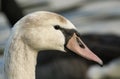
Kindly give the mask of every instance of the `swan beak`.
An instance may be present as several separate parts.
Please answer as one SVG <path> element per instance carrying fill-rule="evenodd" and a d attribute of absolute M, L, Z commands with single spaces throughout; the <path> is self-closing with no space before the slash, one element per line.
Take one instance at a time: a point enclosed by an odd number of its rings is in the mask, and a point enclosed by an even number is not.
<path fill-rule="evenodd" d="M 66 46 L 68 49 L 72 51 L 81 56 L 82 56 L 87 59 L 90 60 L 94 61 L 100 64 L 101 65 L 103 65 L 103 63 L 101 59 L 97 56 L 84 44 L 80 38 L 80 37 L 77 36 L 75 32 L 73 35 L 69 40 Z"/>

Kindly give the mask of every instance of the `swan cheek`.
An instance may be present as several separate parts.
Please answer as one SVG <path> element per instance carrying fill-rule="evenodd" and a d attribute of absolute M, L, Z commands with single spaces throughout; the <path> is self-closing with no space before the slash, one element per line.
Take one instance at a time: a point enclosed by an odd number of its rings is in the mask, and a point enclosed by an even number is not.
<path fill-rule="evenodd" d="M 44 38 L 43 36 L 41 42 L 40 40 L 41 47 L 40 45 L 41 48 L 39 49 L 44 50 L 57 50 L 66 51 L 64 50 L 65 38 L 61 31 L 57 32 L 59 31 L 55 32 L 57 31 L 51 31 L 51 33 L 46 33 L 44 36 Z"/>
<path fill-rule="evenodd" d="M 39 31 L 35 31 L 33 28 L 31 31 L 31 28 L 29 32 L 29 30 L 25 33 L 24 34 L 22 37 L 25 44 L 29 46 L 31 48 L 37 51 L 46 50 L 57 50 L 66 51 L 64 50 L 65 38 L 62 32 L 57 30 L 52 29 L 54 28 L 45 29 L 47 28 L 43 29 L 45 28 L 40 29 L 42 28 L 38 29 L 40 28 L 36 29 Z"/>

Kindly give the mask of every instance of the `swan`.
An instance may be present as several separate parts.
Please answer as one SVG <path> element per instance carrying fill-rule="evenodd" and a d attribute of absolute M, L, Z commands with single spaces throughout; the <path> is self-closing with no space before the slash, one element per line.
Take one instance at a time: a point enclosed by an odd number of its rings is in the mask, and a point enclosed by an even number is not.
<path fill-rule="evenodd" d="M 4 79 L 36 79 L 35 74 L 36 58 L 37 60 L 38 51 L 49 50 L 57 50 L 65 52 L 70 51 L 71 51 L 79 55 L 88 59 L 89 60 L 94 61 L 102 65 L 103 64 L 102 60 L 91 51 L 89 49 L 83 42 L 80 38 L 80 36 L 75 26 L 68 20 L 62 16 L 58 14 L 52 12 L 44 11 L 37 11 L 39 12 L 34 12 L 29 14 L 25 16 L 16 23 L 12 29 L 12 31 L 5 48 L 4 55 Z"/>

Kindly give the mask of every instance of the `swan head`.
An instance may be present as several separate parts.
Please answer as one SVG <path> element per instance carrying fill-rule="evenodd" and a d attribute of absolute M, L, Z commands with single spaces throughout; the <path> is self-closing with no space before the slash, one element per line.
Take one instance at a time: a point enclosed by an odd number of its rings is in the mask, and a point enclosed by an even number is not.
<path fill-rule="evenodd" d="M 89 50 L 87 46 L 84 44 L 80 38 L 80 36 L 76 29 L 76 27 L 68 20 L 62 16 L 58 14 L 50 12 L 42 11 L 38 11 L 40 12 L 35 12 L 27 15 L 27 16 L 24 17 L 16 23 L 13 29 L 16 32 L 21 35 L 21 38 L 25 44 L 29 46 L 32 50 L 33 49 L 38 52 L 38 51 L 45 50 L 55 50 L 66 51 L 66 49 L 70 50 L 81 56 L 82 56 L 90 60 L 92 60 L 99 63 L 100 64 L 102 64 L 102 60 Z"/>

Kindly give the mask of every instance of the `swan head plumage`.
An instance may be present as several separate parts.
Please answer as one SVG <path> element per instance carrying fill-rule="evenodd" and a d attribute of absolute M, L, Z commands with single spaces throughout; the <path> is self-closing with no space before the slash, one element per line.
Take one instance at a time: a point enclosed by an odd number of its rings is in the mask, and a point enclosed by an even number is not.
<path fill-rule="evenodd" d="M 56 50 L 60 50 L 64 51 L 65 38 L 63 34 L 59 29 L 58 31 L 59 27 L 69 29 L 75 29 L 74 25 L 66 19 L 60 15 L 54 13 L 42 11 L 38 12 L 36 12 L 28 15 L 24 17 L 19 21 L 16 23 L 14 28 L 12 29 L 16 29 L 14 30 L 21 33 L 22 40 L 32 48 L 38 51 L 43 50 L 47 50 L 51 49 Z M 57 28 L 58 26 L 58 30 Z"/>
<path fill-rule="evenodd" d="M 100 64 L 102 64 L 102 62 L 97 56 L 92 53 L 82 41 L 79 36 L 80 36 L 76 29 L 76 27 L 68 20 L 62 16 L 58 14 L 50 12 L 42 11 L 38 11 L 40 12 L 36 12 L 29 14 L 28 15 L 24 17 L 16 23 L 13 29 L 13 31 L 19 34 L 20 34 L 22 41 L 32 49 L 36 51 L 47 50 L 55 50 L 66 51 L 66 49 L 68 49 L 88 59 L 98 62 Z"/>

